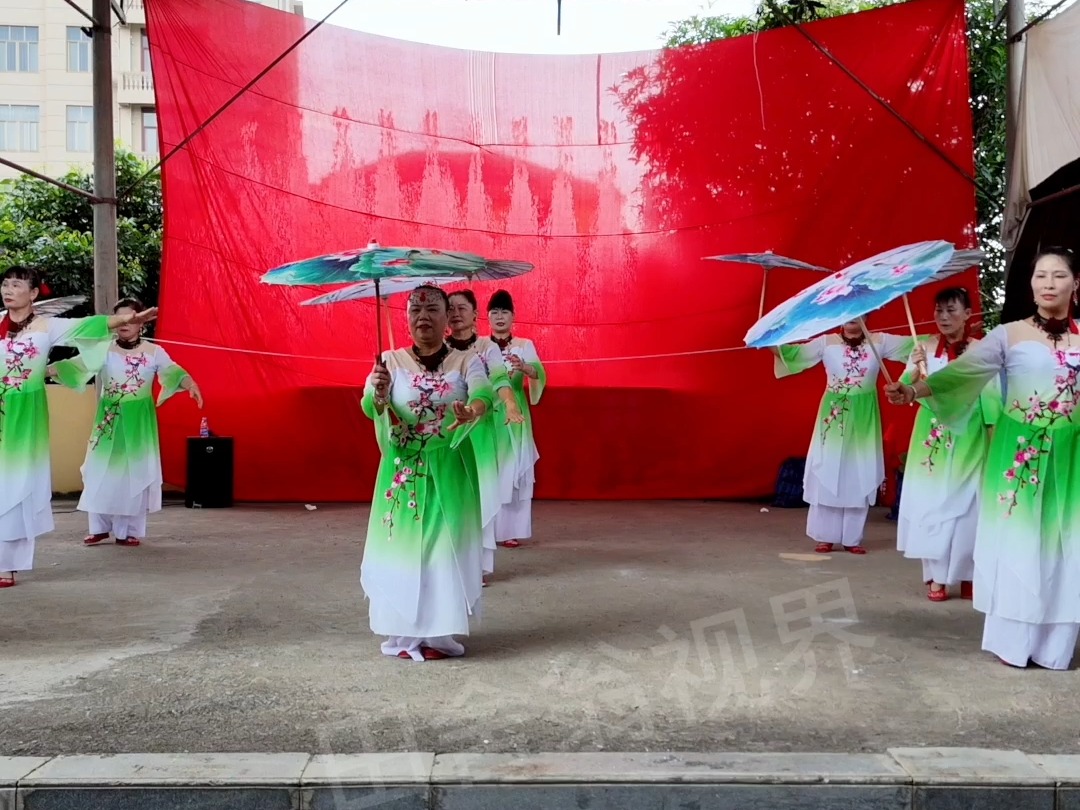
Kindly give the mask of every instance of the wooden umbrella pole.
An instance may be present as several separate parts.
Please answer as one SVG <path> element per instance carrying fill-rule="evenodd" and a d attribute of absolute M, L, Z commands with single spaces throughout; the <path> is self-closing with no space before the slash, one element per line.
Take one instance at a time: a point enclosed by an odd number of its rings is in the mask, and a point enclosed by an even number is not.
<path fill-rule="evenodd" d="M 862 316 L 857 319 L 863 332 L 864 337 L 874 355 L 878 361 L 880 369 L 888 384 L 892 384 L 894 382 L 890 375 L 876 346 Z"/>
<path fill-rule="evenodd" d="M 382 357 L 383 353 L 382 318 L 382 313 L 379 278 L 374 280 L 377 312 L 377 348 L 376 363 L 383 366 L 383 361 Z"/>
<path fill-rule="evenodd" d="M 392 308 L 388 305 L 390 300 L 386 299 L 386 320 L 387 332 L 389 340 L 389 347 L 392 352 L 396 347 L 392 322 L 393 318 Z"/>
<path fill-rule="evenodd" d="M 908 295 L 904 293 L 903 300 L 911 333 L 915 346 L 918 346 L 919 338 L 916 328 L 909 300 Z M 922 378 L 928 377 L 928 369 L 925 361 L 921 361 L 917 366 Z"/>
<path fill-rule="evenodd" d="M 763 268 L 763 277 L 759 305 L 759 320 L 763 317 L 766 294 L 766 289 L 768 268 Z"/>

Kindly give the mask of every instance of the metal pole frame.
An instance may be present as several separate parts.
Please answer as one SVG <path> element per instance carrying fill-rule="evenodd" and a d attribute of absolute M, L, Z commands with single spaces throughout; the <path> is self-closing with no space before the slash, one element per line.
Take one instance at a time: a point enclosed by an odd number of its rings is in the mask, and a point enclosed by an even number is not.
<path fill-rule="evenodd" d="M 93 30 L 92 54 L 93 74 L 94 176 L 93 228 L 94 258 L 94 309 L 97 314 L 107 314 L 118 299 L 117 201 L 116 196 L 114 114 L 113 105 L 112 36 L 111 26 L 112 16 L 111 0 L 92 0 Z"/>
<path fill-rule="evenodd" d="M 30 176 L 58 187 L 64 190 L 86 198 L 93 202 L 99 202 L 98 198 L 92 193 L 55 179 L 2 157 L 0 157 L 0 164 L 5 165 L 19 172 Z"/>
<path fill-rule="evenodd" d="M 65 2 L 86 19 L 90 22 L 92 26 L 97 26 L 97 20 L 89 13 L 82 8 L 73 0 L 63 0 Z"/>

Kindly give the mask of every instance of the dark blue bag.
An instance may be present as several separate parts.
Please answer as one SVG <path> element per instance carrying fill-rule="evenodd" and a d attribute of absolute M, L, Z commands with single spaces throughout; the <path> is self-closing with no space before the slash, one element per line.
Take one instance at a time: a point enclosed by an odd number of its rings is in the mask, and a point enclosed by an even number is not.
<path fill-rule="evenodd" d="M 785 460 L 781 466 L 778 476 L 772 506 L 779 508 L 799 508 L 807 505 L 803 500 L 803 482 L 805 467 L 805 458 L 792 457 Z"/>
<path fill-rule="evenodd" d="M 903 472 L 900 468 L 895 471 L 896 491 L 894 502 L 888 515 L 887 519 L 894 521 L 898 521 L 903 479 Z"/>

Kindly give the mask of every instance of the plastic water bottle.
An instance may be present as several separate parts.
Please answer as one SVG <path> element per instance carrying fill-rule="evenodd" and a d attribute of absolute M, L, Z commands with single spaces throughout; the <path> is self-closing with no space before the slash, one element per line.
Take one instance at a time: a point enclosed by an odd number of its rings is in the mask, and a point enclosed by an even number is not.
<path fill-rule="evenodd" d="M 201 438 L 208 438 L 210 434 L 209 429 L 208 420 L 205 416 L 201 420 L 199 434 Z"/>

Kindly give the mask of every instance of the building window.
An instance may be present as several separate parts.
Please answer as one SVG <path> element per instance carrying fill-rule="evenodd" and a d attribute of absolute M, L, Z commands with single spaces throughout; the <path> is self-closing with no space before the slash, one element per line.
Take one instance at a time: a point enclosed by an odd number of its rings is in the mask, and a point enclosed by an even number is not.
<path fill-rule="evenodd" d="M 89 152 L 93 150 L 93 108 L 89 106 L 75 106 L 69 105 L 66 109 L 66 147 L 68 152 Z"/>
<path fill-rule="evenodd" d="M 149 39 L 145 27 L 140 31 L 141 63 L 141 71 L 148 73 L 152 71 L 149 46 Z"/>
<path fill-rule="evenodd" d="M 156 158 L 159 154 L 158 137 L 158 126 L 156 112 L 155 108 L 142 108 L 141 117 L 141 128 L 142 150 L 144 155 Z"/>
<path fill-rule="evenodd" d="M 0 152 L 38 152 L 39 124 L 40 114 L 38 105 L 20 105 L 0 104 Z"/>
<path fill-rule="evenodd" d="M 39 30 L 37 26 L 0 26 L 0 72 L 38 72 L 38 60 Z"/>
<path fill-rule="evenodd" d="M 66 51 L 68 72 L 91 72 L 91 38 L 79 26 L 67 26 L 67 32 Z"/>

